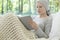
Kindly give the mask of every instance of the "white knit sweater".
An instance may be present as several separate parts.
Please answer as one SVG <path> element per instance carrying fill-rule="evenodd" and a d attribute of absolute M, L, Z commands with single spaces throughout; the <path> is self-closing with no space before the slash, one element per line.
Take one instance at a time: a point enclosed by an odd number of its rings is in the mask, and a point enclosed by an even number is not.
<path fill-rule="evenodd" d="M 48 38 L 49 36 L 50 30 L 51 32 L 52 21 L 52 17 L 50 16 L 46 18 L 41 18 L 38 16 L 34 16 L 36 17 L 32 20 L 36 22 L 38 26 L 38 30 L 35 31 L 36 35 L 40 38 Z"/>

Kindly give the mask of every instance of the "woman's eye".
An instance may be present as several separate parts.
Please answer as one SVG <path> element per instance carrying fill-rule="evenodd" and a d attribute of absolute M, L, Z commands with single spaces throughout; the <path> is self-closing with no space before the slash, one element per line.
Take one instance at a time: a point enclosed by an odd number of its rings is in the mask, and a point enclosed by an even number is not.
<path fill-rule="evenodd" d="M 38 7 L 37 6 L 37 8 L 38 8 Z"/>
<path fill-rule="evenodd" d="M 39 8 L 42 8 L 42 6 L 39 6 Z"/>
<path fill-rule="evenodd" d="M 38 6 L 40 7 L 36 7 L 38 8 L 42 8 L 42 6 Z"/>

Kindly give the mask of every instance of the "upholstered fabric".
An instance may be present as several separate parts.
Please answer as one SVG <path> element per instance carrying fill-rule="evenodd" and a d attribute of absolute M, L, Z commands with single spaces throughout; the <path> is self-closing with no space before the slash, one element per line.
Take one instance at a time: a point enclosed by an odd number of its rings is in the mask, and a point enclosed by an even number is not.
<path fill-rule="evenodd" d="M 60 12 L 55 15 L 54 16 L 52 24 L 52 29 L 51 30 L 49 39 L 52 40 L 60 40 Z"/>

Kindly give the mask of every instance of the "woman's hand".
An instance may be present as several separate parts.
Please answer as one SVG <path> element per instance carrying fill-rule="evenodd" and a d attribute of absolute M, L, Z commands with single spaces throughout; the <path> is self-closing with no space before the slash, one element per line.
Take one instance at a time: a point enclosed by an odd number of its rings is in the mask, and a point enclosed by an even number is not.
<path fill-rule="evenodd" d="M 37 25 L 34 21 L 30 20 L 28 21 L 30 25 L 31 25 L 33 29 L 37 30 L 38 29 Z"/>

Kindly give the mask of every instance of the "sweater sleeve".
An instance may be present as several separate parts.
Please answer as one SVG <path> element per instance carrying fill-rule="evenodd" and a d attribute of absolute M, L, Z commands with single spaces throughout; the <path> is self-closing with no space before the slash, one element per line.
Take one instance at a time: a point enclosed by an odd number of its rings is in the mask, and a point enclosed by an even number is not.
<path fill-rule="evenodd" d="M 52 18 L 51 18 L 47 21 L 46 21 L 45 25 L 46 23 L 45 28 L 45 33 L 49 36 L 51 30 L 52 24 Z"/>
<path fill-rule="evenodd" d="M 41 38 L 45 37 L 45 38 L 49 37 L 43 32 L 43 30 L 39 27 L 35 32 L 38 37 Z"/>

